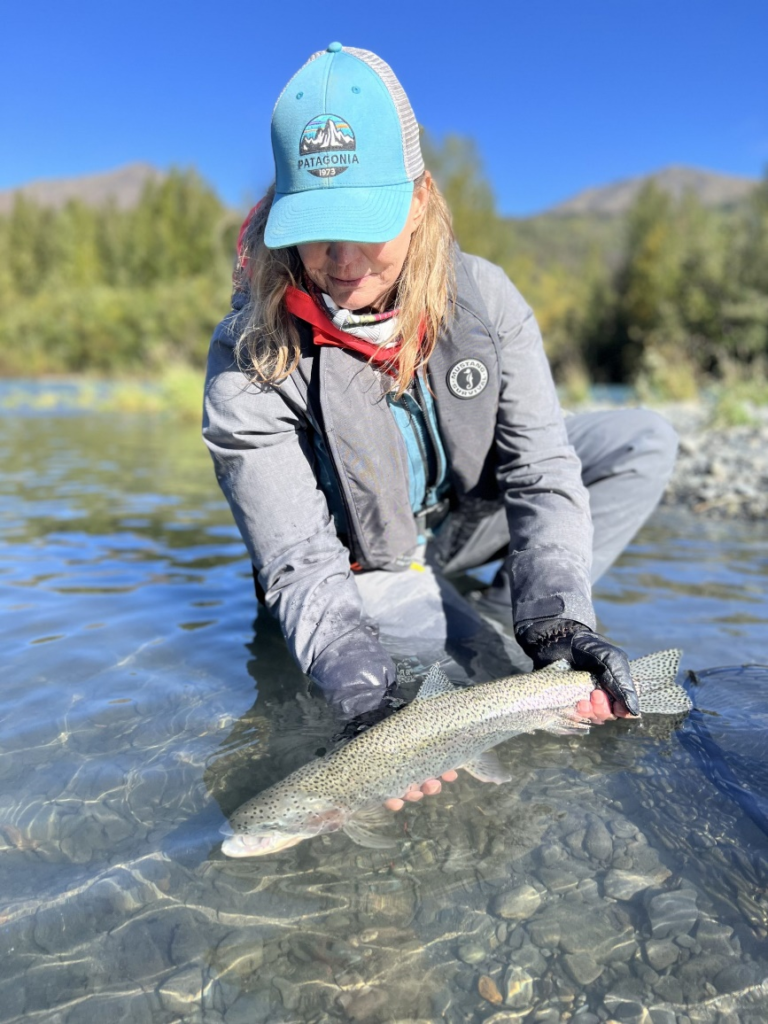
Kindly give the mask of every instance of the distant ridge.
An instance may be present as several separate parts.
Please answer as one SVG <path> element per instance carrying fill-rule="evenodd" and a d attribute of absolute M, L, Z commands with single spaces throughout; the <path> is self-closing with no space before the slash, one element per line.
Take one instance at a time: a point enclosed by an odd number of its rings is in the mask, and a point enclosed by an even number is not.
<path fill-rule="evenodd" d="M 15 189 L 0 191 L 0 215 L 11 212 L 16 195 L 20 194 L 41 206 L 52 208 L 61 208 L 70 200 L 77 199 L 90 206 L 101 206 L 111 201 L 120 209 L 128 209 L 136 205 L 147 182 L 163 180 L 164 173 L 148 163 L 135 162 L 108 172 L 70 178 L 37 180 Z"/>
<path fill-rule="evenodd" d="M 647 182 L 651 181 L 676 199 L 688 191 L 693 192 L 705 207 L 726 207 L 743 201 L 758 184 L 757 179 L 720 174 L 715 172 L 678 165 L 674 165 L 650 174 L 626 179 L 607 185 L 585 190 L 560 204 L 542 211 L 541 215 L 550 216 L 585 215 L 618 216 L 626 213 L 640 190 Z"/>

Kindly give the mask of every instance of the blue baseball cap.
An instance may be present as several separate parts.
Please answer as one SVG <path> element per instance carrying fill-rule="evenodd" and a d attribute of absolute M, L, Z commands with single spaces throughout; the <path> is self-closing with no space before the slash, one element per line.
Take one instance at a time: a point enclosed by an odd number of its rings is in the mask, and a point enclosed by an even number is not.
<path fill-rule="evenodd" d="M 425 171 L 419 140 L 419 128 L 405 92 L 389 66 L 374 53 L 333 42 L 325 51 L 316 52 L 289 82 L 278 99 L 272 116 L 272 139 L 277 185 L 265 232 L 265 244 L 271 249 L 318 241 L 384 242 L 396 237 L 405 226 L 413 194 L 413 182 Z"/>

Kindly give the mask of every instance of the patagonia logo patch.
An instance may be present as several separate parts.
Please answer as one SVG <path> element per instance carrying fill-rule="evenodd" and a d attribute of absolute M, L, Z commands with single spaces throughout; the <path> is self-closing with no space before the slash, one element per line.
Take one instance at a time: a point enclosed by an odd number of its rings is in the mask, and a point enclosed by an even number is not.
<path fill-rule="evenodd" d="M 304 128 L 300 139 L 298 169 L 305 170 L 314 175 L 323 178 L 334 177 L 342 173 L 352 165 L 360 163 L 356 151 L 356 141 L 354 132 L 346 120 L 336 115 L 324 113 L 313 118 Z"/>
<path fill-rule="evenodd" d="M 451 393 L 459 399 L 471 399 L 480 394 L 486 388 L 489 378 L 488 369 L 482 361 L 474 358 L 466 358 L 455 364 L 449 371 L 447 375 L 447 384 Z"/>

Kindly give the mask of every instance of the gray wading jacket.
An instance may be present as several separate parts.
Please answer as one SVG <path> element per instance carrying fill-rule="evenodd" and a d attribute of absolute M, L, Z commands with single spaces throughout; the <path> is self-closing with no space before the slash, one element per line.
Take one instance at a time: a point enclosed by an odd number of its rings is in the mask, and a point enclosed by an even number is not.
<path fill-rule="evenodd" d="M 210 349 L 205 394 L 203 435 L 214 461 L 217 476 L 256 569 L 268 608 L 276 615 L 296 661 L 347 714 L 374 707 L 394 680 L 393 664 L 366 623 L 349 562 L 396 571 L 409 564 L 418 538 L 409 502 L 405 445 L 383 394 L 391 381 L 355 353 L 332 347 L 315 347 L 301 322 L 303 356 L 296 371 L 278 387 L 252 384 L 235 363 L 236 309 L 215 330 Z M 514 619 L 563 616 L 594 626 L 590 581 L 592 527 L 580 463 L 568 440 L 539 330 L 531 311 L 501 269 L 477 257 L 458 254 L 456 308 L 438 343 L 427 370 L 456 500 L 502 496 L 508 517 Z M 335 470 L 347 517 L 346 546 L 340 540 L 318 481 L 315 434 L 321 436 Z M 456 377 L 456 365 L 474 359 L 473 397 Z M 488 372 L 486 383 L 478 391 L 477 363 Z"/>

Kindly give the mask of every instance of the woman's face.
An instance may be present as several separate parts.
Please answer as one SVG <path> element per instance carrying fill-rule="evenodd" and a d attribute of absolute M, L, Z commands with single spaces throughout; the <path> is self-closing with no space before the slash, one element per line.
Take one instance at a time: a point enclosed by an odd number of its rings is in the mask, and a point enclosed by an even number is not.
<path fill-rule="evenodd" d="M 382 243 L 364 243 L 335 241 L 307 243 L 297 247 L 301 259 L 307 274 L 314 284 L 331 297 L 337 306 L 354 311 L 368 307 L 381 308 L 398 279 L 404 264 L 412 235 L 423 218 L 429 196 L 429 176 L 427 175 L 422 185 L 415 189 L 407 221 L 401 233 L 392 240 Z"/>

